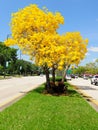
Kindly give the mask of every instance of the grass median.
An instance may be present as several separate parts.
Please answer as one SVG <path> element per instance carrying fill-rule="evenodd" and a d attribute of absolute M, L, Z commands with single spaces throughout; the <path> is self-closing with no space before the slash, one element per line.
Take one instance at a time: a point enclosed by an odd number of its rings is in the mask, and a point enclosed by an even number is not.
<path fill-rule="evenodd" d="M 81 97 L 70 85 L 68 88 L 68 95 L 66 96 L 54 96 L 42 94 L 42 93 L 44 86 L 45 85 L 41 85 L 40 87 L 30 92 L 24 97 L 20 100 L 0 113 L 0 130 L 98 130 L 98 113 Z"/>

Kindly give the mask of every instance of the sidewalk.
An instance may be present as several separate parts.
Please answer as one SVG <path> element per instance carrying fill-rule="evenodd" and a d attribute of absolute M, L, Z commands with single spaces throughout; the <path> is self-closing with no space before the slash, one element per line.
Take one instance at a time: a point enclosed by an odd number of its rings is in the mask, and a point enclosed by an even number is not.
<path fill-rule="evenodd" d="M 75 90 L 79 93 L 80 93 L 83 98 L 98 112 L 98 86 L 92 85 L 91 86 L 90 80 L 85 80 L 81 78 L 77 78 L 79 79 L 73 79 L 70 81 L 68 81 L 69 83 L 73 85 Z"/>

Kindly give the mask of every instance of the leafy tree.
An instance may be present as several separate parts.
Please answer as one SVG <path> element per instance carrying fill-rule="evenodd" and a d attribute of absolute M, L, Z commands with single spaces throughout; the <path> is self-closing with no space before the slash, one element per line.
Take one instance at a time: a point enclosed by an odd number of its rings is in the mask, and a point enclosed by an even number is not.
<path fill-rule="evenodd" d="M 33 64 L 30 62 L 24 60 L 20 60 L 18 59 L 15 64 L 14 69 L 14 73 L 19 74 L 25 75 L 29 74 L 30 75 L 34 73 L 36 73 L 37 75 L 39 68 L 34 64 Z M 11 66 L 11 68 L 12 68 L 12 67 Z"/>
<path fill-rule="evenodd" d="M 98 67 L 98 59 L 96 59 L 95 62 L 97 69 Z"/>
<path fill-rule="evenodd" d="M 32 74 L 40 74 L 42 71 L 42 69 L 35 64 L 32 64 Z"/>
<path fill-rule="evenodd" d="M 12 64 L 11 63 L 15 64 L 15 62 L 17 59 L 17 49 L 12 48 L 5 46 L 3 42 L 0 42 L 0 65 L 3 67 L 2 72 L 6 72 L 4 71 L 9 68 L 6 68 L 6 63 L 8 62 L 8 64 Z M 12 68 L 13 70 L 13 65 Z M 9 66 L 8 65 L 8 67 L 9 67 Z"/>
<path fill-rule="evenodd" d="M 47 91 L 50 87 L 49 70 L 51 68 L 52 68 L 53 82 L 55 82 L 55 70 L 58 69 L 62 69 L 63 67 L 67 67 L 67 68 L 72 64 L 79 64 L 80 60 L 82 60 L 83 59 L 85 54 L 87 51 L 86 46 L 88 41 L 83 39 L 79 32 L 67 33 L 65 35 L 61 35 L 57 34 L 56 30 L 59 28 L 59 25 L 64 23 L 64 19 L 62 15 L 59 12 L 53 13 L 47 10 L 46 8 L 42 10 L 35 5 L 32 5 L 31 3 L 31 5 L 24 8 L 13 14 L 11 22 L 11 24 L 12 38 L 8 38 L 5 42 L 6 46 L 7 44 L 8 46 L 17 44 L 22 51 L 24 53 L 29 55 L 32 60 L 34 59 L 36 64 L 40 66 L 44 69 L 46 75 Z M 26 71 L 26 67 L 24 65 L 24 67 Z"/>
<path fill-rule="evenodd" d="M 8 51 L 7 52 L 8 47 L 6 47 L 1 41 L 0 44 L 0 63 L 3 67 L 5 63 L 6 58 L 7 60 L 7 55 L 6 55 Z"/>
<path fill-rule="evenodd" d="M 91 74 L 97 74 L 98 72 L 98 65 L 97 58 L 95 62 L 93 62 L 87 63 L 85 67 L 86 67 L 87 72 Z"/>
<path fill-rule="evenodd" d="M 53 47 L 51 46 L 54 42 L 53 41 L 51 45 L 51 36 L 55 37 L 54 36 L 56 33 L 56 29 L 60 28 L 59 27 L 59 24 L 63 24 L 64 23 L 64 19 L 59 12 L 57 12 L 54 14 L 51 12 L 47 11 L 47 9 L 44 9 L 42 10 L 37 7 L 37 5 L 31 5 L 27 7 L 24 7 L 26 8 L 20 10 L 16 13 L 13 14 L 11 24 L 12 38 L 7 39 L 5 42 L 6 45 L 12 45 L 16 44 L 20 47 L 23 52 L 29 55 L 30 55 L 31 59 L 33 57 L 35 58 L 35 62 L 39 65 L 42 65 L 45 71 L 46 75 L 47 87 L 49 87 L 50 86 L 49 81 L 49 69 L 50 65 L 48 61 L 50 60 L 46 58 L 45 58 L 46 56 L 42 53 L 46 51 L 47 55 L 50 55 L 48 51 Z M 42 54 L 43 55 L 44 55 L 44 60 L 39 60 L 41 56 L 43 58 Z M 43 61 L 43 64 L 40 63 Z"/>
<path fill-rule="evenodd" d="M 78 67 L 73 69 L 72 72 L 73 74 L 77 74 L 81 75 L 85 73 L 87 69 L 85 68 L 87 67 L 81 66 Z"/>
<path fill-rule="evenodd" d="M 0 75 L 3 73 L 4 69 L 4 67 L 0 65 Z"/>
<path fill-rule="evenodd" d="M 82 75 L 83 74 L 92 74 L 90 75 L 98 74 L 98 67 L 96 62 L 97 61 L 88 63 L 84 66 L 80 66 L 75 69 L 73 69 L 73 73 L 76 74 Z"/>
<path fill-rule="evenodd" d="M 64 36 L 65 42 L 66 52 L 65 50 L 66 55 L 65 53 L 64 63 L 65 69 L 64 68 L 64 73 L 62 79 L 63 82 L 66 74 L 66 72 L 70 66 L 71 65 L 77 65 L 79 64 L 81 60 L 83 60 L 87 51 L 87 47 L 88 39 L 83 39 L 80 33 L 81 32 L 67 32 Z"/>

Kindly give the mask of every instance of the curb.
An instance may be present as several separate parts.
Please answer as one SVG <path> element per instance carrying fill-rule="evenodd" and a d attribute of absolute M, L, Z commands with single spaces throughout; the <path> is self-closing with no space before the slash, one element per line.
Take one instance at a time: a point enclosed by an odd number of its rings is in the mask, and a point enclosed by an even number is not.
<path fill-rule="evenodd" d="M 0 111 L 1 111 L 12 104 L 17 101 L 22 97 L 25 95 L 22 93 L 20 93 L 10 98 L 2 103 L 0 103 Z"/>
<path fill-rule="evenodd" d="M 97 106 L 98 106 L 98 101 L 97 101 L 90 96 L 84 92 L 82 91 L 84 90 L 82 90 L 76 86 L 71 84 L 77 92 L 79 92 L 82 96 L 86 98 L 86 100 L 91 102 Z"/>
<path fill-rule="evenodd" d="M 37 85 L 33 86 L 31 89 L 27 89 L 22 91 L 15 95 L 16 96 L 11 97 L 7 100 L 2 103 L 0 103 L 0 111 L 4 110 L 4 109 L 17 101 L 27 94 L 29 92 L 37 88 L 39 85 Z"/>

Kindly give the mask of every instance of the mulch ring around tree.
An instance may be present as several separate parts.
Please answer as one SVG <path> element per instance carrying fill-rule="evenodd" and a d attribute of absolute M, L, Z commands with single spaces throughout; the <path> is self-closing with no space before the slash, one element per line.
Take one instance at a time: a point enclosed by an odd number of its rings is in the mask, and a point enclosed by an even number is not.
<path fill-rule="evenodd" d="M 57 82 L 53 83 L 55 82 L 50 82 L 50 88 L 47 89 L 47 85 L 45 83 L 45 89 L 43 90 L 43 94 L 45 94 L 57 96 L 63 95 L 66 96 L 68 95 L 68 86 L 63 83 L 65 82 L 58 81 L 60 82 Z"/>

